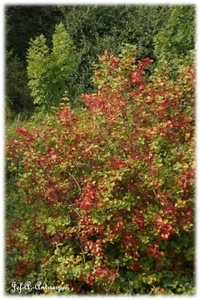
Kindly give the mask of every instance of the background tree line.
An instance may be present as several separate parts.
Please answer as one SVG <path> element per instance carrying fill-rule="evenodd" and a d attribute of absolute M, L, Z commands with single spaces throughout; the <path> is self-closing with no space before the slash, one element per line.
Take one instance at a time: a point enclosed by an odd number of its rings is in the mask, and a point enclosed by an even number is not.
<path fill-rule="evenodd" d="M 38 94 L 41 94 L 41 88 L 33 79 L 34 69 L 38 71 L 37 76 L 44 79 L 39 85 L 44 86 L 49 92 L 48 96 L 55 97 L 55 103 L 49 99 L 49 105 L 55 104 L 65 95 L 69 98 L 72 106 L 76 107 L 82 105 L 79 96 L 83 93 L 88 93 L 95 90 L 91 77 L 93 72 L 94 64 L 98 62 L 98 58 L 106 48 L 111 55 L 117 55 L 122 43 L 137 44 L 137 58 L 151 57 L 154 61 L 165 59 L 169 62 L 174 60 L 175 68 L 180 58 L 184 58 L 188 55 L 189 51 L 194 49 L 195 37 L 195 6 L 167 6 L 150 6 L 128 5 L 100 6 L 96 5 L 68 6 L 13 6 L 8 5 L 5 9 L 6 31 L 6 106 L 8 116 L 14 116 L 19 113 L 26 115 L 31 115 L 41 99 L 37 101 L 34 92 L 38 89 Z M 55 55 L 51 54 L 56 42 L 59 46 L 62 39 L 66 43 L 66 47 L 73 44 L 67 55 L 61 48 L 55 51 Z M 41 55 L 46 59 L 43 66 L 38 58 L 38 48 Z M 55 26 L 60 23 L 64 24 L 62 30 L 56 33 Z M 69 68 L 61 68 L 68 64 L 68 60 L 73 57 L 74 61 Z M 58 62 L 60 56 L 62 62 Z"/>

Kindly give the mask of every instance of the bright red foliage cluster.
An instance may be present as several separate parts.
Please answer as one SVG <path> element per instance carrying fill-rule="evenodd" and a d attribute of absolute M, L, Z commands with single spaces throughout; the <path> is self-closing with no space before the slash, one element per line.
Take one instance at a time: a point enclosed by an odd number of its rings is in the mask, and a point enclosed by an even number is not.
<path fill-rule="evenodd" d="M 59 281 L 69 285 L 70 293 L 101 294 L 148 293 L 153 291 L 166 292 L 166 282 L 175 280 L 177 276 L 192 276 L 193 269 L 194 193 L 195 170 L 194 163 L 194 68 L 184 68 L 175 84 L 165 75 L 156 74 L 147 83 L 145 77 L 145 67 L 153 61 L 147 58 L 136 63 L 130 53 L 119 58 L 110 56 L 104 51 L 99 69 L 96 70 L 94 80 L 98 88 L 97 93 L 82 96 L 86 109 L 78 116 L 67 106 L 63 106 L 57 117 L 45 122 L 41 128 L 30 131 L 18 127 L 19 139 L 7 142 L 7 156 L 10 162 L 10 172 L 18 172 L 19 176 L 17 185 L 23 192 L 24 197 L 19 204 L 21 208 L 21 216 L 10 225 L 7 236 L 7 252 L 16 249 L 19 258 L 13 263 L 13 274 L 21 281 L 32 277 L 38 280 L 48 280 L 55 286 Z"/>

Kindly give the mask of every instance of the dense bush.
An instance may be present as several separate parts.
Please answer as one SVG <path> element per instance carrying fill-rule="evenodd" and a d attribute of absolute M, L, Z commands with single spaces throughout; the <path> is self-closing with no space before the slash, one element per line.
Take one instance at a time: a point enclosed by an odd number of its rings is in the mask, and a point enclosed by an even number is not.
<path fill-rule="evenodd" d="M 99 90 L 95 93 L 81 96 L 86 107 L 77 114 L 64 104 L 59 111 L 55 108 L 55 115 L 45 120 L 39 128 L 33 126 L 32 130 L 17 128 L 18 138 L 7 142 L 7 160 L 9 172 L 18 176 L 17 186 L 21 195 L 14 204 L 19 215 L 14 220 L 10 219 L 7 225 L 7 291 L 9 291 L 12 277 L 19 283 L 29 280 L 33 283 L 40 280 L 43 284 L 69 286 L 65 294 L 183 294 L 193 293 L 194 283 L 194 112 L 194 67 L 183 68 L 175 85 L 168 77 L 168 73 L 156 74 L 146 82 L 145 77 L 145 67 L 153 61 L 147 58 L 140 61 L 135 61 L 135 48 L 129 45 L 125 45 L 119 57 L 109 56 L 106 50 L 100 59 L 100 65 L 96 67 L 94 82 Z"/>

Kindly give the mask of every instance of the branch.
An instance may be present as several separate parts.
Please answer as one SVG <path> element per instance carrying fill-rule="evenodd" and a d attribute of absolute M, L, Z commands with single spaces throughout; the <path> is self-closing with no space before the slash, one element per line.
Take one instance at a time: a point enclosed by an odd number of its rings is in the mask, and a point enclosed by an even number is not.
<path fill-rule="evenodd" d="M 115 280 L 114 278 L 111 282 L 111 283 L 106 294 L 106 296 L 107 296 Z M 119 270 L 119 264 L 117 262 L 117 273 Z"/>
<path fill-rule="evenodd" d="M 78 182 L 74 176 L 69 172 L 67 172 L 73 179 L 76 183 L 78 187 L 80 194 L 81 192 L 81 188 Z"/>

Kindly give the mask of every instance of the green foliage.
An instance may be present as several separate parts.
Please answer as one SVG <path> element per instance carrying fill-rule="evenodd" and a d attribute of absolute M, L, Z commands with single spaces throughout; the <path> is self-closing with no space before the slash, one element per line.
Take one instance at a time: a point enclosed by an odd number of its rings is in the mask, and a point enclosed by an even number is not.
<path fill-rule="evenodd" d="M 75 51 L 73 43 L 65 29 L 64 25 L 61 23 L 55 27 L 55 32 L 52 39 L 53 46 L 52 47 L 52 52 L 49 48 L 46 43 L 46 38 L 42 35 L 38 36 L 36 39 L 31 41 L 27 57 L 28 67 L 27 66 L 29 82 L 28 84 L 31 91 L 31 95 L 34 100 L 34 104 L 38 105 L 46 109 L 54 105 L 58 105 L 60 102 L 62 97 L 68 90 L 67 84 L 72 73 L 75 65 Z"/>
<path fill-rule="evenodd" d="M 19 127 L 27 126 L 28 124 L 27 125 L 27 120 L 23 120 L 19 117 L 21 116 L 19 115 L 13 119 L 7 120 L 5 128 L 5 132 L 6 140 L 11 140 L 16 138 L 17 137 L 16 128 Z"/>
<path fill-rule="evenodd" d="M 184 65 L 190 66 L 194 65 L 195 57 L 195 5 L 171 5 L 170 8 L 170 15 L 167 21 L 154 38 L 154 46 L 155 48 L 154 53 L 156 57 L 159 61 L 158 65 L 163 64 L 165 60 L 170 66 L 172 73 L 175 73 L 180 68 Z"/>
<path fill-rule="evenodd" d="M 194 293 L 194 171 L 194 118 L 195 80 L 194 67 L 184 67 L 176 79 L 176 83 L 165 73 L 156 72 L 148 82 L 145 78 L 145 70 L 152 61 L 149 57 L 138 61 L 135 57 L 135 46 L 125 44 L 118 57 L 111 55 L 105 50 L 96 68 L 93 80 L 97 87 L 97 92 L 82 95 L 85 107 L 76 114 L 69 106 L 64 104 L 54 109 L 55 114 L 43 121 L 39 128 L 35 125 L 29 130 L 23 127 L 17 129 L 18 136 L 15 140 L 6 142 L 6 150 L 9 172 L 17 177 L 17 186 L 21 194 L 18 209 L 19 215 L 8 224 L 6 244 L 7 250 L 8 272 L 6 287 L 9 294 L 12 275 L 18 282 L 32 281 L 55 286 L 59 285 L 68 286 L 68 291 L 53 294 L 113 294 L 117 295 L 166 294 L 177 295 Z M 187 110 L 182 104 L 187 101 Z M 43 294 L 49 291 L 39 291 Z"/>
<path fill-rule="evenodd" d="M 74 92 L 76 97 L 83 93 L 87 93 L 95 91 L 95 87 L 91 79 L 93 72 L 93 64 L 98 62 L 98 58 L 106 48 L 112 55 L 117 55 L 120 51 L 121 43 L 128 43 L 137 45 L 137 58 L 154 57 L 153 48 L 153 38 L 166 21 L 169 11 L 168 6 L 128 5 L 108 5 L 104 6 L 100 5 L 87 5 L 85 6 L 66 6 L 60 8 L 65 18 L 65 25 L 70 36 L 73 40 L 77 50 L 78 61 L 77 59 L 78 67 L 73 83 L 76 88 Z"/>

